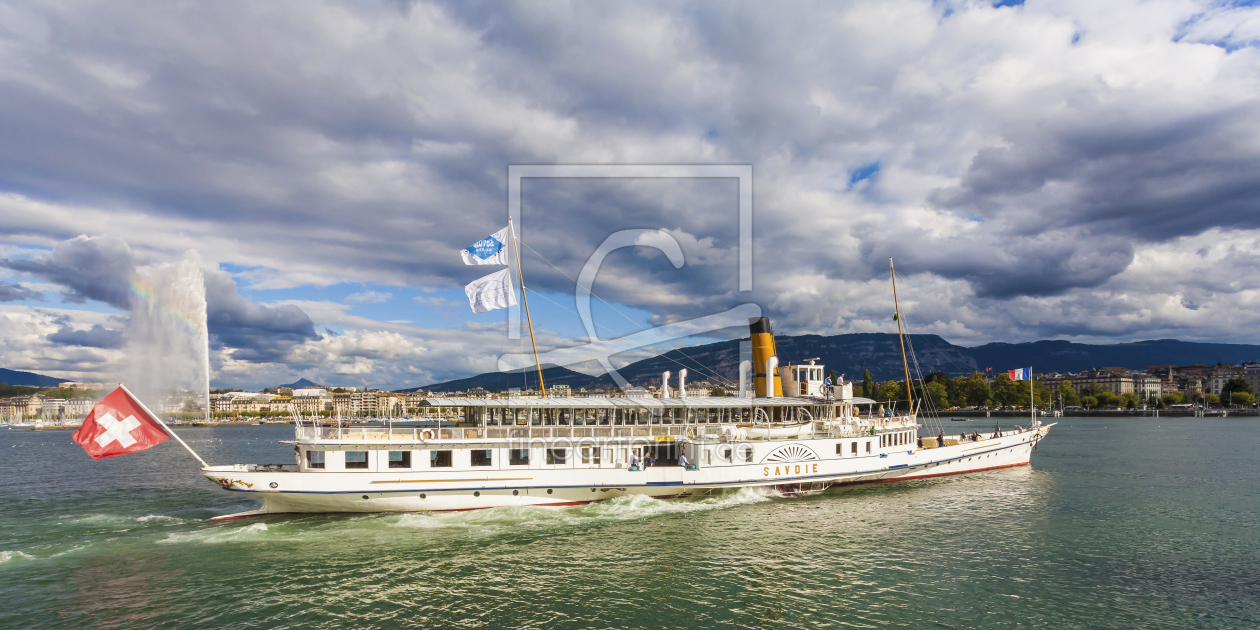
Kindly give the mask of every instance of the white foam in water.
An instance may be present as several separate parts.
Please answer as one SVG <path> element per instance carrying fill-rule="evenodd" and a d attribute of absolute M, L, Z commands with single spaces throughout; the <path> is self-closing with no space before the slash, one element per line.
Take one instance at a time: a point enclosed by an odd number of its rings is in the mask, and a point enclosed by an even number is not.
<path fill-rule="evenodd" d="M 738 491 L 699 499 L 663 500 L 641 495 L 624 496 L 579 507 L 556 507 L 534 506 L 495 508 L 464 512 L 430 513 L 410 513 L 399 516 L 391 525 L 420 529 L 437 529 L 441 528 L 474 529 L 479 533 L 494 533 L 504 528 L 538 527 L 611 521 L 632 520 L 664 515 L 721 509 L 770 500 L 770 495 L 761 489 L 743 488 Z"/>
<path fill-rule="evenodd" d="M 188 522 L 184 519 L 165 515 L 146 515 L 148 516 L 139 517 L 134 520 L 143 523 L 153 522 L 165 524 L 182 524 Z"/>
<path fill-rule="evenodd" d="M 50 558 L 57 557 L 65 555 L 79 551 L 87 548 L 89 545 L 79 545 L 71 548 L 54 554 L 50 556 Z"/>
<path fill-rule="evenodd" d="M 32 556 L 23 552 L 14 550 L 12 551 L 7 550 L 5 551 L 0 551 L 0 563 L 4 563 L 16 559 L 28 559 L 26 560 L 34 559 L 34 556 Z"/>
<path fill-rule="evenodd" d="M 260 539 L 263 532 L 267 532 L 269 527 L 264 523 L 255 523 L 244 527 L 214 526 L 194 532 L 168 534 L 166 538 L 157 542 L 164 544 L 195 543 L 212 544 L 247 541 Z"/>

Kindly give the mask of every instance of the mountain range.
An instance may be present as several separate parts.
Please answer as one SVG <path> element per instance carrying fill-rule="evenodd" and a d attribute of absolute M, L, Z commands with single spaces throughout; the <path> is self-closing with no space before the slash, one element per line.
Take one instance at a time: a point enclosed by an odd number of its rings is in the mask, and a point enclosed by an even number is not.
<path fill-rule="evenodd" d="M 1101 367 L 1122 367 L 1142 371 L 1151 366 L 1229 363 L 1260 360 L 1260 345 L 1187 342 L 1169 339 L 1098 345 L 1061 341 L 1041 341 L 1022 343 L 992 343 L 974 347 L 957 346 L 936 335 L 907 335 L 907 350 L 912 350 L 918 366 L 910 364 L 912 374 L 938 372 L 959 375 L 992 368 L 997 371 L 1031 366 L 1034 372 L 1076 372 Z M 848 380 L 861 379 L 863 370 L 869 370 L 875 380 L 899 379 L 903 372 L 898 336 L 885 333 L 827 335 L 775 336 L 780 364 L 799 363 L 815 357 L 828 370 L 844 374 Z M 735 382 L 738 374 L 741 338 L 675 350 L 627 365 L 618 372 L 633 385 L 659 384 L 662 372 L 688 368 L 690 381 Z M 480 387 L 489 390 L 538 387 L 535 370 L 495 372 L 408 389 L 448 392 Z M 574 389 L 614 387 L 614 382 L 608 375 L 592 376 L 557 365 L 544 368 L 543 377 L 547 385 L 568 385 Z"/>
<path fill-rule="evenodd" d="M 65 380 L 33 373 L 0 368 L 0 382 L 6 383 L 10 385 L 14 385 L 34 387 L 55 387 Z"/>
<path fill-rule="evenodd" d="M 908 349 L 912 349 L 918 365 L 910 364 L 912 374 L 938 372 L 959 375 L 992 368 L 997 371 L 1031 366 L 1035 372 L 1075 372 L 1102 367 L 1120 367 L 1142 370 L 1154 365 L 1231 364 L 1260 360 L 1260 345 L 1187 342 L 1169 339 L 1098 345 L 1061 341 L 1041 341 L 1022 343 L 991 343 L 974 347 L 957 346 L 936 335 L 906 335 Z M 799 363 L 815 357 L 826 369 L 845 375 L 848 380 L 861 380 L 863 370 L 870 370 L 874 380 L 900 379 L 903 373 L 898 336 L 884 333 L 830 335 L 775 336 L 780 364 Z M 690 382 L 736 382 L 743 338 L 674 350 L 626 365 L 618 373 L 635 386 L 658 384 L 664 370 L 677 375 L 679 368 L 688 368 Z M 479 387 L 489 390 L 537 388 L 537 373 L 533 369 L 503 373 L 494 372 L 401 390 L 458 391 Z M 546 384 L 592 389 L 616 386 L 609 375 L 592 376 L 564 367 L 550 366 L 543 369 Z M 62 379 L 33 373 L 0 368 L 0 382 L 22 386 L 55 387 Z M 305 378 L 286 386 L 294 388 L 317 386 Z"/>

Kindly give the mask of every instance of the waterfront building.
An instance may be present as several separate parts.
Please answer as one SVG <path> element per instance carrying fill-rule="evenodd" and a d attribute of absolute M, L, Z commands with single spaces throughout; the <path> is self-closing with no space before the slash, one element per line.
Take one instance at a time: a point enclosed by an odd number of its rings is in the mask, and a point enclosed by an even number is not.
<path fill-rule="evenodd" d="M 360 417 L 370 415 L 377 411 L 377 399 L 376 392 L 372 391 L 356 392 L 351 393 L 350 400 L 350 415 Z"/>
<path fill-rule="evenodd" d="M 331 398 L 333 405 L 333 410 L 335 414 L 343 416 L 350 416 L 352 404 L 351 399 L 352 393 L 347 391 L 345 392 L 335 392 L 331 394 Z"/>
<path fill-rule="evenodd" d="M 295 390 L 295 394 L 291 399 L 293 407 L 298 413 L 308 415 L 317 414 L 324 411 L 334 411 L 333 400 L 330 396 L 326 395 L 326 390 Z M 311 391 L 324 392 L 324 395 L 297 395 L 298 391 L 313 392 Z"/>
<path fill-rule="evenodd" d="M 1138 396 L 1141 401 L 1146 402 L 1153 398 L 1159 399 L 1163 394 L 1162 382 L 1159 377 L 1143 372 L 1131 372 L 1126 375 L 1133 380 L 1133 390 Z"/>
<path fill-rule="evenodd" d="M 1134 381 L 1125 368 L 1105 368 L 1091 370 L 1069 378 L 1078 394 L 1087 388 L 1096 387 L 1108 391 L 1117 396 L 1127 393 L 1134 393 Z"/>
<path fill-rule="evenodd" d="M 44 417 L 56 418 L 61 416 L 64 410 L 66 399 L 48 398 L 43 400 L 41 404 L 40 415 Z"/>
<path fill-rule="evenodd" d="M 101 390 L 109 388 L 111 384 L 100 382 L 62 382 L 58 384 L 58 388 L 64 389 L 81 390 Z"/>
<path fill-rule="evenodd" d="M 67 399 L 63 411 L 64 417 L 73 418 L 84 417 L 90 412 L 95 405 L 96 401 L 94 398 L 86 397 Z"/>

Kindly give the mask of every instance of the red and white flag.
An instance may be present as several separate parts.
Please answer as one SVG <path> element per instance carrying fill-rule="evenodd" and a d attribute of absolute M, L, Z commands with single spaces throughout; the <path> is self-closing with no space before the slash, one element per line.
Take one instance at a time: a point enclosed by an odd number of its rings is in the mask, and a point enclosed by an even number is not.
<path fill-rule="evenodd" d="M 120 385 L 116 390 L 97 403 L 78 430 L 73 435 L 73 439 L 95 460 L 142 451 L 167 440 L 169 436 L 160 424 L 159 420 L 148 413 L 142 404 Z"/>

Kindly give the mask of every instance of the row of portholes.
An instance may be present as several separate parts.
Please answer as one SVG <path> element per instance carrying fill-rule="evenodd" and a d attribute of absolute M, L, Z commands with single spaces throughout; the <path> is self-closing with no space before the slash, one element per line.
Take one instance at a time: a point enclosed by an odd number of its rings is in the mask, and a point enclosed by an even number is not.
<path fill-rule="evenodd" d="M 420 499 L 427 499 L 427 494 L 422 492 L 419 496 Z M 481 495 L 480 491 L 474 491 L 473 496 L 478 497 Z M 513 496 L 519 496 L 519 490 L 513 490 Z M 548 495 L 553 493 L 553 489 L 548 489 L 547 491 Z M 362 498 L 365 500 L 369 499 L 368 495 L 362 495 Z"/>

